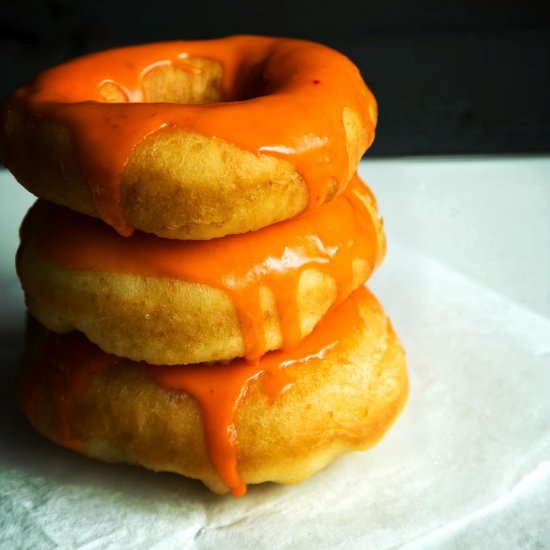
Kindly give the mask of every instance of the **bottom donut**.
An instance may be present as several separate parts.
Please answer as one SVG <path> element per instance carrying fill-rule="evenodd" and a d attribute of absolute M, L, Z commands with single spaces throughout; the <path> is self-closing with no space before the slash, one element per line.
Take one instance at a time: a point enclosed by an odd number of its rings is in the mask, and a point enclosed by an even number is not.
<path fill-rule="evenodd" d="M 106 354 L 79 333 L 54 334 L 32 319 L 28 322 L 26 347 L 19 374 L 19 395 L 22 408 L 36 430 L 53 441 L 84 454 L 109 462 L 127 462 L 158 471 L 169 471 L 200 480 L 215 493 L 231 492 L 238 497 L 246 492 L 246 485 L 264 482 L 294 483 L 305 479 L 345 452 L 365 449 L 375 444 L 384 434 L 403 408 L 409 391 L 404 352 L 378 301 L 364 286 L 329 312 L 312 333 L 293 349 L 268 353 L 255 363 L 238 360 L 224 364 L 218 363 L 187 366 L 153 366 Z"/>

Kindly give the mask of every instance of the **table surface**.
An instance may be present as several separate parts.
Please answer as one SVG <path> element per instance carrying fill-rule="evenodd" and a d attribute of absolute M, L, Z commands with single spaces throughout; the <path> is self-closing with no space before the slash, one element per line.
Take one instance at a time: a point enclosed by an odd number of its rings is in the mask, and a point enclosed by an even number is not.
<path fill-rule="evenodd" d="M 210 497 L 198 485 L 169 474 L 150 474 L 137 469 L 97 464 L 57 448 L 35 436 L 15 408 L 11 387 L 22 340 L 23 302 L 13 267 L 19 222 L 33 199 L 4 171 L 0 171 L 0 350 L 2 363 L 0 425 L 0 548 L 36 547 L 112 548 L 132 540 L 135 548 L 232 547 L 263 547 L 422 548 L 541 548 L 550 546 L 550 433 L 550 157 L 459 157 L 451 158 L 409 158 L 363 161 L 359 171 L 375 192 L 388 236 L 388 257 L 370 284 L 388 311 L 408 352 L 412 394 L 406 411 L 384 442 L 372 452 L 350 455 L 298 487 L 255 488 L 241 500 Z"/>

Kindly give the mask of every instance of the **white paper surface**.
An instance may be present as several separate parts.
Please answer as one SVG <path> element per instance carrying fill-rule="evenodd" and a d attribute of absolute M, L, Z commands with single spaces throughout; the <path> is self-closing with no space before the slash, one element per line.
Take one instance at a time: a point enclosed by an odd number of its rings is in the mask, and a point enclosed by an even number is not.
<path fill-rule="evenodd" d="M 550 276 L 550 194 L 550 159 L 379 161 L 361 167 L 377 194 L 388 233 L 388 256 L 371 285 L 391 317 L 407 351 L 412 395 L 402 416 L 380 445 L 371 451 L 346 456 L 299 486 L 253 485 L 244 499 L 211 495 L 201 484 L 170 474 L 157 474 L 134 467 L 102 464 L 61 449 L 35 435 L 15 407 L 12 395 L 13 373 L 21 344 L 23 309 L 21 296 L 11 269 L 12 240 L 0 248 L 2 264 L 0 330 L 0 548 L 77 548 L 81 549 L 126 548 L 325 548 L 360 549 L 421 548 L 550 548 Z M 1 181 L 2 212 L 16 218 L 30 200 Z M 517 190 L 515 172 L 523 173 L 523 194 Z M 516 231 L 510 230 L 510 213 L 518 210 Z M 5 232 L 17 230 L 4 216 Z"/>

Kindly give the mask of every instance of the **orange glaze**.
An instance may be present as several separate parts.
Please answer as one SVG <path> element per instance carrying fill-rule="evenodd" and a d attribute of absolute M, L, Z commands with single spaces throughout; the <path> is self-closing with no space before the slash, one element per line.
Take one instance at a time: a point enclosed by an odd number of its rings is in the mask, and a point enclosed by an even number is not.
<path fill-rule="evenodd" d="M 121 179 L 134 145 L 163 128 L 172 127 L 211 137 L 216 136 L 252 153 L 264 153 L 289 160 L 309 185 L 311 207 L 317 207 L 327 194 L 331 179 L 335 179 L 339 189 L 345 186 L 349 174 L 345 132 L 341 115 L 345 106 L 353 109 L 359 116 L 367 132 L 368 142 L 372 143 L 376 121 L 376 102 L 354 65 L 342 55 L 327 47 L 306 41 L 250 36 L 236 36 L 209 41 L 170 42 L 116 49 L 85 56 L 43 72 L 30 83 L 15 92 L 16 101 L 31 113 L 66 126 L 71 133 L 75 149 L 87 176 L 98 212 L 103 219 L 125 235 L 132 233 L 122 214 L 120 203 Z M 213 59 L 223 64 L 222 94 L 225 102 L 198 105 L 144 102 L 143 77 L 158 66 L 171 64 L 197 71 L 184 63 L 188 57 Z M 112 83 L 127 95 L 128 103 L 105 103 L 100 94 L 100 87 L 106 83 Z"/>
<path fill-rule="evenodd" d="M 299 375 L 300 368 L 315 368 L 316 363 L 335 353 L 340 353 L 345 340 L 352 332 L 363 330 L 364 322 L 359 310 L 359 305 L 375 299 L 365 287 L 361 287 L 329 314 L 324 317 L 313 332 L 292 349 L 270 352 L 254 363 L 239 359 L 227 364 L 205 364 L 198 366 L 148 366 L 148 374 L 156 383 L 169 390 L 183 391 L 195 398 L 201 409 L 206 443 L 210 458 L 221 478 L 235 496 L 243 496 L 246 492 L 246 486 L 238 473 L 238 437 L 235 420 L 240 402 L 246 395 L 250 383 L 258 378 L 271 381 L 258 387 L 273 401 L 292 386 Z M 47 385 L 53 383 L 52 390 L 60 405 L 55 410 L 58 435 L 62 443 L 78 451 L 80 443 L 70 436 L 70 414 L 74 397 L 84 392 L 91 382 L 94 375 L 125 360 L 105 353 L 79 333 L 59 335 L 49 333 L 49 345 L 45 347 L 38 374 L 32 378 L 26 400 L 36 403 Z M 32 421 L 33 409 L 28 404 L 26 409 Z"/>
<path fill-rule="evenodd" d="M 226 291 L 235 305 L 244 341 L 245 357 L 256 360 L 266 352 L 263 314 L 260 302 L 260 287 L 265 286 L 272 290 L 277 304 L 284 348 L 294 347 L 302 337 L 296 296 L 300 275 L 306 268 L 314 268 L 333 277 L 338 289 L 336 304 L 346 298 L 353 289 L 353 261 L 357 259 L 365 261 L 370 272 L 380 263 L 385 251 L 385 242 L 381 223 L 371 199 L 370 191 L 356 175 L 345 193 L 315 211 L 255 232 L 206 241 L 182 241 L 170 240 L 139 232 L 127 238 L 120 237 L 99 221 L 44 202 L 37 203 L 46 211 L 46 218 L 40 226 L 39 245 L 44 253 L 62 265 L 75 270 L 90 270 L 158 277 L 169 277 L 212 286 Z"/>

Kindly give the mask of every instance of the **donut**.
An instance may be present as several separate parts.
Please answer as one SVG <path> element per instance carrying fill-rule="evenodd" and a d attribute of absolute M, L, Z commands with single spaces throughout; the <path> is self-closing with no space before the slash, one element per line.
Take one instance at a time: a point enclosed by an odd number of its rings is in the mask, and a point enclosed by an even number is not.
<path fill-rule="evenodd" d="M 3 106 L 0 139 L 5 163 L 23 185 L 37 196 L 103 220 L 124 236 L 136 229 L 168 238 L 202 240 L 255 230 L 319 207 L 346 188 L 364 151 L 373 141 L 377 115 L 376 102 L 351 60 L 327 47 L 306 41 L 252 36 L 235 36 L 207 41 L 171 42 L 121 48 L 88 55 L 45 71 L 9 96 Z"/>
<path fill-rule="evenodd" d="M 364 286 L 325 316 L 312 333 L 293 349 L 268 353 L 257 362 L 238 360 L 225 364 L 206 364 L 198 367 L 178 366 L 151 366 L 106 354 L 79 333 L 59 335 L 48 331 L 36 321 L 29 325 L 26 349 L 19 373 L 19 392 L 22 408 L 36 430 L 55 442 L 81 453 L 109 462 L 124 462 L 141 465 L 153 470 L 174 472 L 200 480 L 215 492 L 243 495 L 247 485 L 264 482 L 293 483 L 303 480 L 326 465 L 343 452 L 369 448 L 379 440 L 399 414 L 407 397 L 408 387 L 404 353 L 380 305 Z"/>
<path fill-rule="evenodd" d="M 373 194 L 355 173 L 359 159 L 374 139 L 377 105 L 355 66 L 346 57 L 324 46 L 301 40 L 238 35 L 210 41 L 170 42 L 121 48 L 84 56 L 46 71 L 11 94 L 0 107 L 0 150 L 16 178 L 39 198 L 24 220 L 16 263 L 29 313 L 25 349 L 18 373 L 18 400 L 36 431 L 66 448 L 105 461 L 137 464 L 153 470 L 175 472 L 201 481 L 215 493 L 245 494 L 247 485 L 265 482 L 295 483 L 308 477 L 345 452 L 369 448 L 380 439 L 402 410 L 408 394 L 405 354 L 379 302 L 363 285 L 385 255 L 385 236 Z"/>
<path fill-rule="evenodd" d="M 125 239 L 100 221 L 41 200 L 28 213 L 21 230 L 21 244 L 17 258 L 17 268 L 30 312 L 46 327 L 56 332 L 81 331 L 104 351 L 135 360 L 159 365 L 197 363 L 238 358 L 256 359 L 269 350 L 294 347 L 314 327 L 331 306 L 340 302 L 367 279 L 382 259 L 385 251 L 384 234 L 373 197 L 366 185 L 356 176 L 343 194 L 316 210 L 255 232 L 206 241 L 167 240 L 140 231 Z"/>

